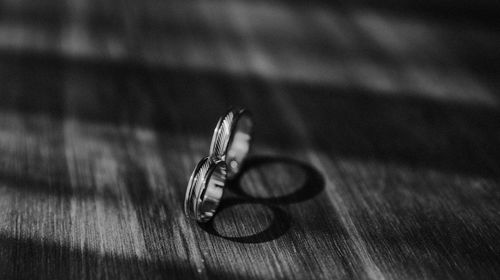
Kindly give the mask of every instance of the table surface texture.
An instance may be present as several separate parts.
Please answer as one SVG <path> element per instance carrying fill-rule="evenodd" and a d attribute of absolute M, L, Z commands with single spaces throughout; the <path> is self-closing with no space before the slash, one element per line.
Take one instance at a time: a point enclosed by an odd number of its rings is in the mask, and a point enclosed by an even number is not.
<path fill-rule="evenodd" d="M 499 1 L 431 0 L 413 2 L 391 0 L 323 1 L 263 0 L 165 1 L 158 0 L 128 1 L 70 0 L 41 1 L 0 1 L 0 279 L 498 279 L 500 275 L 500 9 Z M 252 150 L 239 177 L 228 183 L 219 211 L 211 223 L 200 225 L 184 217 L 183 202 L 188 179 L 197 162 L 208 154 L 211 136 L 218 118 L 232 105 L 250 109 L 256 125 Z"/>

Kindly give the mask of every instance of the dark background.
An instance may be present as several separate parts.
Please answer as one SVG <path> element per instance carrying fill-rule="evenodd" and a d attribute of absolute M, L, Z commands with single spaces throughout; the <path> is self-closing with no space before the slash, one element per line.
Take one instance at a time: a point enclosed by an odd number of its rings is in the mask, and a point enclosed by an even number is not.
<path fill-rule="evenodd" d="M 0 1 L 0 279 L 9 279 L 373 279 L 497 279 L 500 274 L 500 97 L 500 5 L 498 1 L 267 1 L 263 0 L 167 1 L 105 1 L 91 0 L 47 1 Z M 249 108 L 255 119 L 255 145 L 242 175 L 228 186 L 221 208 L 212 223 L 201 226 L 184 218 L 182 205 L 189 175 L 198 161 L 208 153 L 212 130 L 219 116 L 232 104 Z"/>

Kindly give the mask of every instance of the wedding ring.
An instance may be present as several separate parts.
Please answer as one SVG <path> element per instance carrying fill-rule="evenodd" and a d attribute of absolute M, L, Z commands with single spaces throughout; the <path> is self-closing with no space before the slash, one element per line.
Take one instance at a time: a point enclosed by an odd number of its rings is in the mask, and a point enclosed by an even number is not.
<path fill-rule="evenodd" d="M 226 164 L 223 160 L 211 157 L 206 157 L 199 162 L 192 174 L 189 181 L 184 203 L 184 210 L 187 217 L 202 222 L 207 222 L 212 218 L 219 205 L 223 192 L 226 180 Z"/>
<path fill-rule="evenodd" d="M 249 151 L 252 138 L 253 122 L 250 113 L 244 109 L 238 108 L 234 108 L 229 110 L 219 119 L 212 138 L 210 149 L 210 157 L 219 158 L 225 161 L 227 165 L 227 178 L 230 179 L 234 178 L 239 171 Z"/>
<path fill-rule="evenodd" d="M 214 215 L 220 203 L 226 182 L 226 180 L 234 178 L 239 171 L 249 151 L 252 137 L 253 122 L 249 113 L 243 109 L 230 109 L 220 118 L 214 131 L 210 147 L 210 156 L 202 159 L 195 168 L 190 178 L 184 201 L 184 211 L 187 217 L 202 222 L 208 222 Z"/>

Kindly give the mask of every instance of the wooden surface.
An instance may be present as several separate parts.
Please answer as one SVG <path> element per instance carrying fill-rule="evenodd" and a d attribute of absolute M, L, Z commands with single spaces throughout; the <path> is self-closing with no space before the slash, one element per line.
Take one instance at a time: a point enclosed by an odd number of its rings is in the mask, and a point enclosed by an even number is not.
<path fill-rule="evenodd" d="M 397 1 L 357 1 L 350 4 L 289 1 L 30 1 L 1 1 L 0 11 L 0 279 L 468 279 L 498 279 L 500 275 L 500 118 L 499 103 L 500 45 L 498 2 L 430 1 L 418 5 Z M 256 136 L 252 153 L 243 174 L 226 191 L 224 201 L 213 222 L 202 227 L 185 219 L 182 207 L 187 180 L 195 165 L 208 151 L 211 132 L 220 114 L 230 105 L 246 106 L 255 116 Z"/>

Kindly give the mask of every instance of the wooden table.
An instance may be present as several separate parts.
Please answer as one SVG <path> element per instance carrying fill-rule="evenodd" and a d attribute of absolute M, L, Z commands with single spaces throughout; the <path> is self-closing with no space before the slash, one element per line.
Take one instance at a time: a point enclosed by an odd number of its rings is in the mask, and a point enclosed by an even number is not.
<path fill-rule="evenodd" d="M 0 4 L 0 279 L 453 279 L 497 279 L 500 274 L 500 113 L 499 108 L 500 40 L 497 3 L 460 1 L 449 4 L 433 1 L 419 5 L 396 1 L 381 3 L 369 1 L 347 4 L 322 2 L 222 0 L 210 1 L 24 1 L 5 1 Z M 228 187 L 220 210 L 212 223 L 202 226 L 185 219 L 182 207 L 187 180 L 196 163 L 208 153 L 211 134 L 218 117 L 232 104 L 247 107 L 253 114 L 257 125 L 254 146 L 243 174 Z"/>

